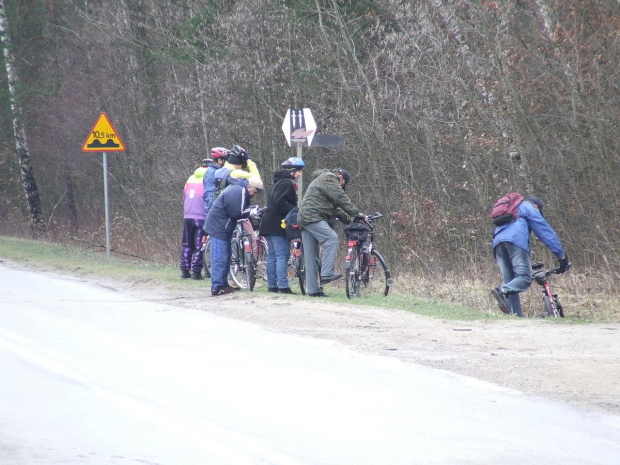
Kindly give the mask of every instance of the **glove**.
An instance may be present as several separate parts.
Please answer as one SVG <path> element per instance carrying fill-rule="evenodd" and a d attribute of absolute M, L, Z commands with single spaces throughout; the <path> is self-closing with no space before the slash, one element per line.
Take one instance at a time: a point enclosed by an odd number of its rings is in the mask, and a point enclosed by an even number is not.
<path fill-rule="evenodd" d="M 559 273 L 563 273 L 567 271 L 570 267 L 571 265 L 568 259 L 567 255 L 566 254 L 563 258 L 559 259 Z"/>
<path fill-rule="evenodd" d="M 248 162 L 246 161 L 250 159 L 249 154 L 247 150 L 241 147 L 239 147 L 241 156 L 242 156 L 242 160 Z"/>

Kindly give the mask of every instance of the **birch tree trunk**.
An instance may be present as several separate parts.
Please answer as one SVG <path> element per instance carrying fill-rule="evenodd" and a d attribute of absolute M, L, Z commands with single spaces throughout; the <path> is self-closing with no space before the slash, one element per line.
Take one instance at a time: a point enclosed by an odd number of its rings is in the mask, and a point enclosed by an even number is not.
<path fill-rule="evenodd" d="M 10 102 L 13 115 L 13 127 L 16 146 L 22 181 L 29 206 L 33 229 L 36 235 L 45 232 L 45 224 L 42 217 L 42 208 L 38 189 L 34 175 L 26 140 L 26 136 L 22 120 L 22 110 L 17 98 L 16 91 L 17 75 L 14 66 L 14 59 L 12 54 L 10 38 L 8 28 L 8 21 L 5 10 L 4 0 L 0 0 L 0 41 L 2 44 L 6 68 Z"/>

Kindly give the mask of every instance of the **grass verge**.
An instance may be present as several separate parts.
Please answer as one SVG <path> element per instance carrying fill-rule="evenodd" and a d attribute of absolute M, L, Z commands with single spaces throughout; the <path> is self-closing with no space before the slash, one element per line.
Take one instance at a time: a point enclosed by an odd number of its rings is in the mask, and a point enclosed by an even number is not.
<path fill-rule="evenodd" d="M 173 290 L 178 290 L 209 286 L 208 281 L 179 280 L 179 271 L 176 267 L 113 254 L 109 259 L 101 251 L 64 244 L 43 242 L 4 236 L 0 236 L 0 258 L 23 264 L 26 268 L 64 273 L 85 278 L 98 276 L 120 281 L 161 286 Z M 408 276 L 397 279 L 394 287 L 387 297 L 367 297 L 351 300 L 347 299 L 342 282 L 327 285 L 325 292 L 330 296 L 329 303 L 339 303 L 358 306 L 370 306 L 391 309 L 405 310 L 419 315 L 452 320 L 480 320 L 507 319 L 495 307 L 495 303 L 488 298 L 488 287 L 485 283 L 455 282 L 447 286 L 443 284 L 436 288 L 432 288 L 419 277 Z M 617 322 L 619 318 L 608 318 L 584 317 L 577 313 L 577 317 L 562 319 L 546 319 L 550 323 Z M 267 294 L 265 283 L 258 283 L 254 293 L 246 293 L 248 298 Z M 423 296 L 414 296 L 406 290 L 414 286 Z M 458 301 L 459 295 L 467 296 L 468 304 Z M 309 297 L 298 295 L 292 299 L 306 299 Z M 449 294 L 444 293 L 446 288 L 451 290 Z M 524 296 L 526 306 L 528 297 Z"/>

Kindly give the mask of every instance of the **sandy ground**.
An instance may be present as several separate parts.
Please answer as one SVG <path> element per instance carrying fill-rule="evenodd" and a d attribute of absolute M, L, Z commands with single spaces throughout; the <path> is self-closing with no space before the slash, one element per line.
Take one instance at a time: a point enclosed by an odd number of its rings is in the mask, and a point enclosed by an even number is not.
<path fill-rule="evenodd" d="M 392 310 L 332 302 L 328 299 L 320 299 L 241 291 L 226 296 L 211 297 L 206 280 L 205 287 L 176 291 L 144 283 L 100 283 L 135 295 L 141 299 L 159 301 L 257 324 L 271 331 L 332 340 L 350 348 L 372 354 L 393 357 L 408 363 L 416 363 L 481 379 L 530 394 L 548 398 L 590 410 L 620 415 L 620 324 L 593 324 L 585 325 L 555 324 L 546 320 L 508 318 L 490 321 L 450 321 L 419 316 L 402 310 Z"/>

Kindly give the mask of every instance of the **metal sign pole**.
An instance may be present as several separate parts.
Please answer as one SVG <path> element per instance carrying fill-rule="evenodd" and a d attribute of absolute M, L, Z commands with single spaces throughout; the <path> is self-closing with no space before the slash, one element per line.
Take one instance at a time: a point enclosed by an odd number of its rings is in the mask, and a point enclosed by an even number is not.
<path fill-rule="evenodd" d="M 109 220 L 108 197 L 108 190 L 107 173 L 108 169 L 107 164 L 107 153 L 102 151 L 103 157 L 103 170 L 104 190 L 105 218 L 106 240 L 106 246 L 107 258 L 110 259 L 110 233 Z"/>
<path fill-rule="evenodd" d="M 303 194 L 303 173 L 302 175 L 298 181 L 298 191 L 299 205 L 301 205 L 302 198 Z M 297 156 L 301 159 L 303 160 L 302 151 L 302 142 L 298 142 L 297 145 Z"/>
<path fill-rule="evenodd" d="M 105 211 L 106 247 L 107 258 L 110 259 L 110 229 L 109 210 L 108 187 L 107 173 L 108 169 L 107 160 L 107 151 L 118 152 L 125 152 L 125 146 L 106 114 L 102 112 L 97 121 L 89 133 L 82 147 L 83 152 L 96 152 L 101 151 L 103 156 L 104 205 Z"/>

